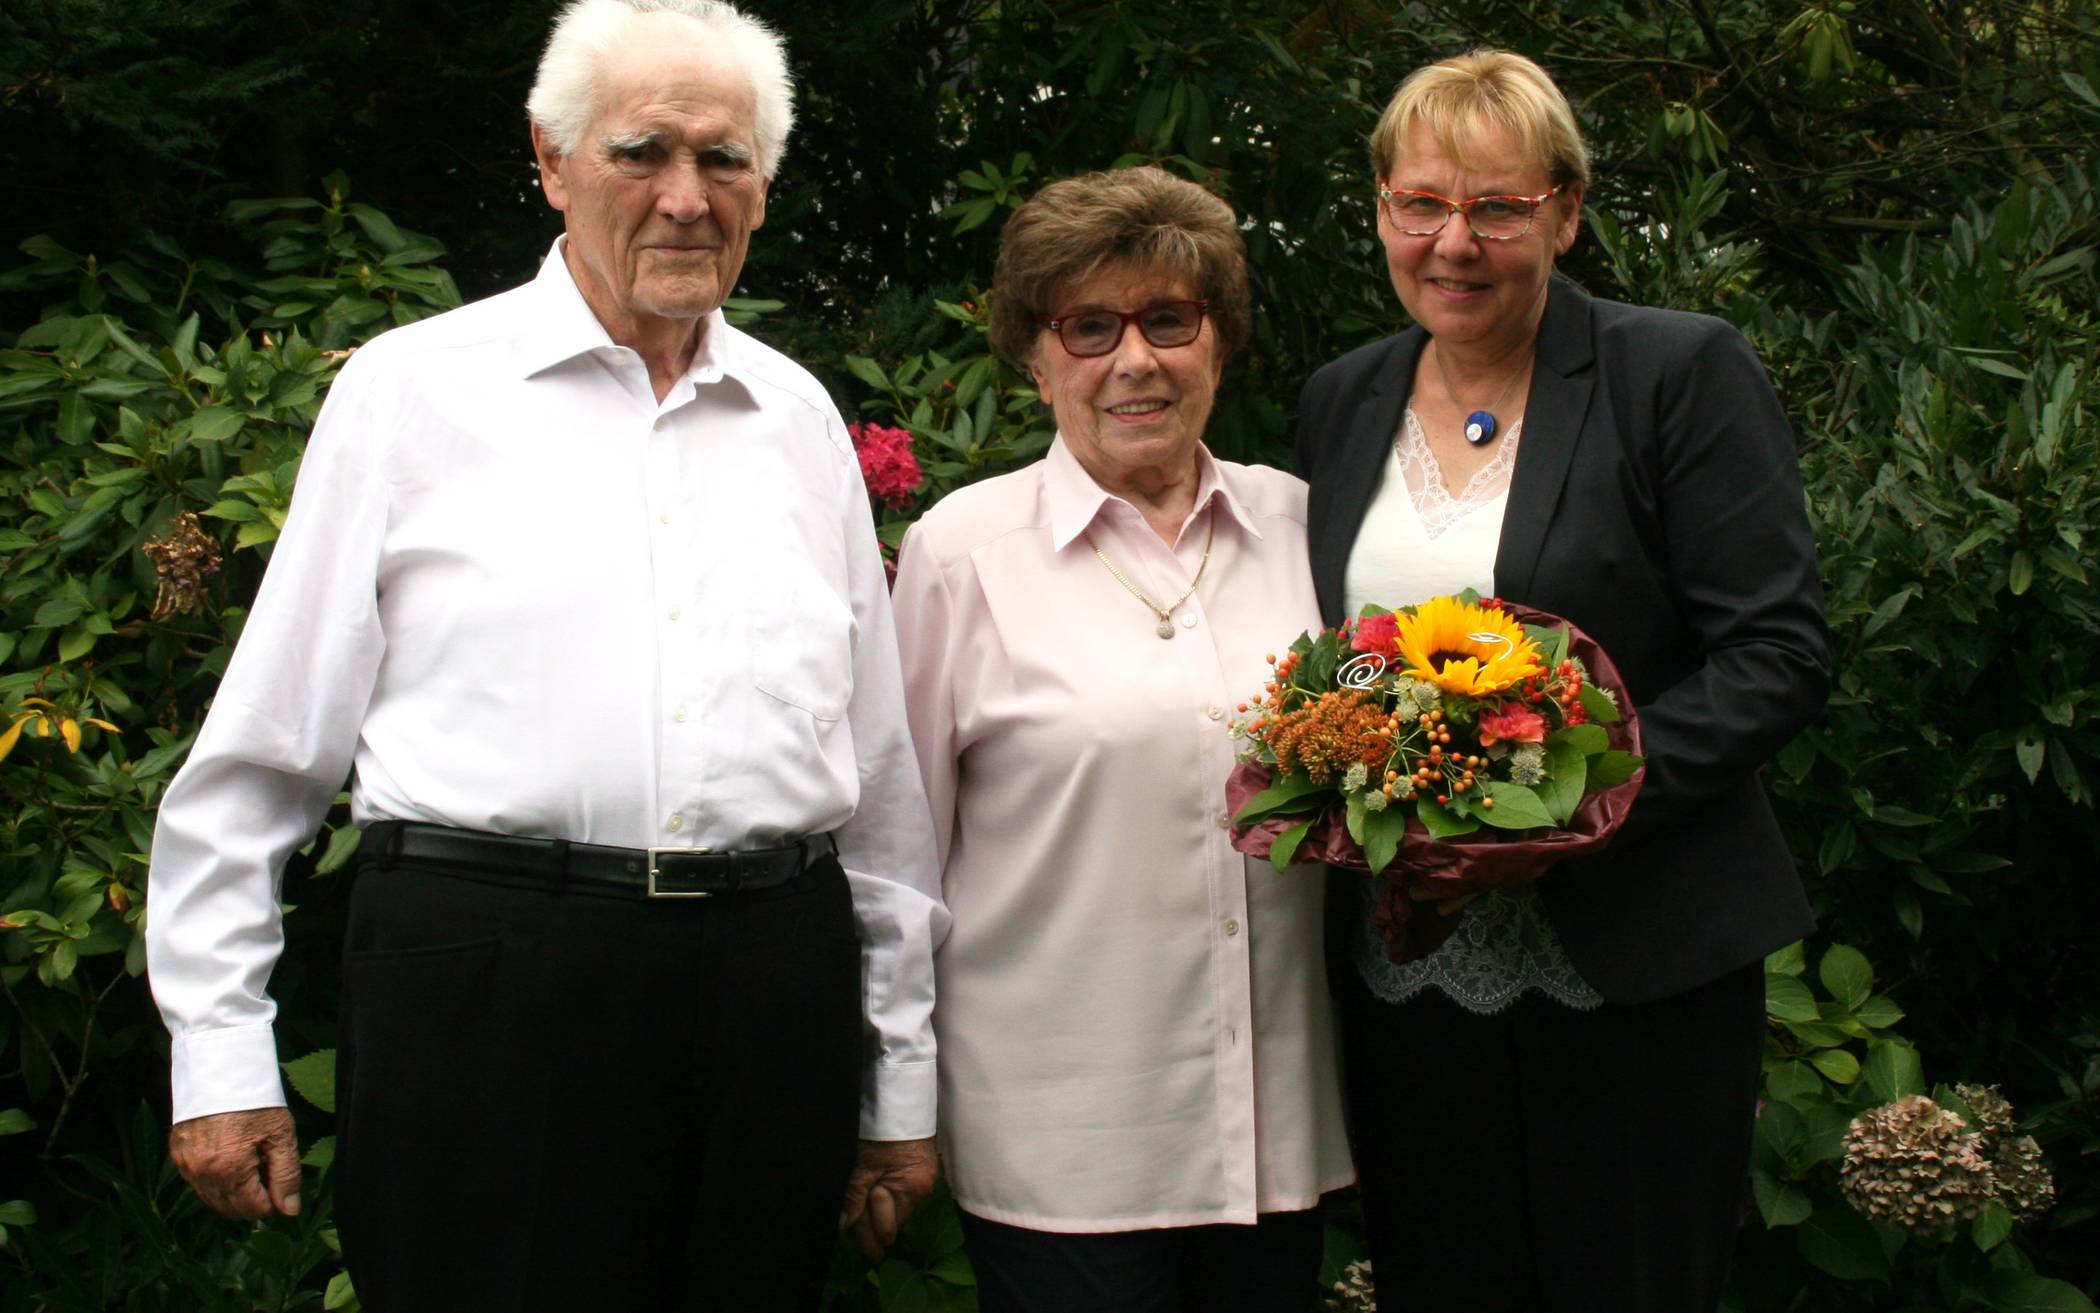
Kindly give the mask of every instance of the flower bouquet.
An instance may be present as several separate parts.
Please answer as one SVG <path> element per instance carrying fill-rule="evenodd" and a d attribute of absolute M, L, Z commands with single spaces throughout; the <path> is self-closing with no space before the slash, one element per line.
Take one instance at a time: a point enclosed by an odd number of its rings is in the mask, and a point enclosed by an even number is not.
<path fill-rule="evenodd" d="M 1415 907 L 1534 880 L 1556 863 L 1600 848 L 1624 820 L 1640 784 L 1640 734 L 1622 680 L 1603 649 L 1574 626 L 1550 614 L 1465 593 L 1390 612 L 1375 607 L 1334 629 L 1299 636 L 1231 731 L 1246 743 L 1227 788 L 1235 847 L 1284 867 L 1294 861 L 1320 861 L 1385 877 L 1374 921 L 1396 962 L 1435 948 L 1456 924 L 1454 916 L 1423 915 Z"/>

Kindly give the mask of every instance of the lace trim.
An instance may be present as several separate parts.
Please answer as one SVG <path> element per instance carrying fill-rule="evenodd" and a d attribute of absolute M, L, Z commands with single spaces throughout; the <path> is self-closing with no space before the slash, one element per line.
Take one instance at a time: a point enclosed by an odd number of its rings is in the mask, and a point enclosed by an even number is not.
<path fill-rule="evenodd" d="M 1487 893 L 1466 908 L 1452 937 L 1427 957 L 1400 965 L 1389 961 L 1383 941 L 1369 927 L 1368 916 L 1377 896 L 1374 884 L 1363 880 L 1364 920 L 1356 951 L 1358 973 L 1374 996 L 1388 1003 L 1401 1003 L 1433 988 L 1467 1010 L 1482 1015 L 1498 1014 L 1528 989 L 1575 1010 L 1591 1010 L 1604 1001 L 1569 961 L 1534 887 L 1524 886 Z"/>
<path fill-rule="evenodd" d="M 1464 487 L 1455 497 L 1447 488 L 1442 471 L 1418 418 L 1411 405 L 1404 413 L 1402 430 L 1394 445 L 1407 490 L 1426 537 L 1435 540 L 1462 519 L 1506 493 L 1513 474 L 1515 458 L 1524 422 L 1521 417 L 1499 438 L 1491 460 L 1472 475 Z"/>

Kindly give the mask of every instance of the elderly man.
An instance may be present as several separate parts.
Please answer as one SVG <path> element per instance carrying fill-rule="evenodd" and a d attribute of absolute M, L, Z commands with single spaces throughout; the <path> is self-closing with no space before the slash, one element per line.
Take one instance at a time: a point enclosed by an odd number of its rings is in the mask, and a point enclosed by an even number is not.
<path fill-rule="evenodd" d="M 210 716 L 162 807 L 151 871 L 150 972 L 173 1042 L 173 1160 L 209 1204 L 237 1218 L 298 1212 L 300 1174 L 264 989 L 281 946 L 278 880 L 354 766 L 353 813 L 365 830 L 346 943 L 339 1073 L 339 1209 L 350 1267 L 368 1309 L 814 1309 L 836 1225 L 882 1245 L 934 1178 L 930 952 L 945 931 L 928 820 L 906 728 L 884 580 L 856 462 L 837 413 L 809 374 L 723 321 L 792 121 L 791 87 L 778 37 L 711 0 L 577 0 L 559 18 L 528 105 L 542 184 L 566 231 L 533 283 L 379 338 L 345 365 L 316 427 L 291 515 Z"/>

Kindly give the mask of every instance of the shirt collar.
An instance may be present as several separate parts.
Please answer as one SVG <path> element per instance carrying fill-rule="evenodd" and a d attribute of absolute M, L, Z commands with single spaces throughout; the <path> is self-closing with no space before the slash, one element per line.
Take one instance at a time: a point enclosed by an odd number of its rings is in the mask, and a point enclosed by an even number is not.
<path fill-rule="evenodd" d="M 615 355 L 629 351 L 613 341 L 578 289 L 562 255 L 566 235 L 557 237 L 532 284 L 529 309 L 514 337 L 520 375 L 528 378 L 581 356 L 599 353 Z M 664 401 L 667 406 L 689 397 L 694 386 L 716 383 L 735 372 L 736 356 L 733 334 L 718 307 L 705 318 L 699 344 L 684 376 Z"/>
<path fill-rule="evenodd" d="M 1086 532 L 1110 502 L 1130 503 L 1096 484 L 1067 446 L 1060 431 L 1045 458 L 1044 488 L 1050 522 L 1052 550 L 1060 551 Z M 1200 442 L 1197 448 L 1199 479 L 1190 517 L 1215 501 L 1246 533 L 1258 540 L 1263 536 L 1231 485 L 1230 471 L 1213 457 Z"/>

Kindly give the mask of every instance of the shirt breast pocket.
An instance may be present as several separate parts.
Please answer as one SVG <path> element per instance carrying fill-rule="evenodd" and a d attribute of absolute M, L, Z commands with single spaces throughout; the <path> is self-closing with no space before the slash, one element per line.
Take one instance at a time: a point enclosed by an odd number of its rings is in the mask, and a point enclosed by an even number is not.
<path fill-rule="evenodd" d="M 802 562 L 776 562 L 752 568 L 750 604 L 753 676 L 757 689 L 772 699 L 798 708 L 820 721 L 835 722 L 843 716 L 853 693 L 853 651 L 855 624 L 851 608 L 830 583 Z"/>

